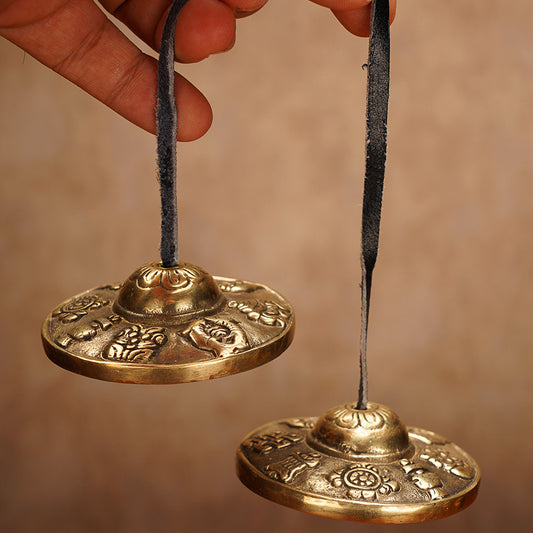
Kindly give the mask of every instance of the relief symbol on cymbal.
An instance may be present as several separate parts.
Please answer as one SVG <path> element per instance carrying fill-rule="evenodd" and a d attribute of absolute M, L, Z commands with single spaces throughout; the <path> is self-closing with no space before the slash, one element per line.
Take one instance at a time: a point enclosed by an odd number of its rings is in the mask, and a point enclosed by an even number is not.
<path fill-rule="evenodd" d="M 347 494 L 351 499 L 375 500 L 392 492 L 397 492 L 400 487 L 398 482 L 390 478 L 388 471 L 384 470 L 380 470 L 375 466 L 368 464 L 355 464 L 347 468 L 338 470 L 329 475 L 328 479 L 334 487 L 343 487 L 348 489 Z"/>
<path fill-rule="evenodd" d="M 160 347 L 164 345 L 167 341 L 164 328 L 154 327 L 144 328 L 138 325 L 133 325 L 121 331 L 103 353 L 103 358 L 117 361 L 143 363 L 146 362 L 154 356 Z"/>
<path fill-rule="evenodd" d="M 463 461 L 460 459 L 452 455 L 446 450 L 432 449 L 431 447 L 427 447 L 420 455 L 421 458 L 429 462 L 438 468 L 442 469 L 456 476 L 467 480 L 472 478 L 474 475 L 474 470 Z"/>
<path fill-rule="evenodd" d="M 244 351 L 250 347 L 246 334 L 240 325 L 233 321 L 221 319 L 209 318 L 203 318 L 196 321 L 183 332 L 190 340 L 194 345 L 200 349 L 212 352 L 217 357 L 225 357 L 237 354 Z"/>
<path fill-rule="evenodd" d="M 109 300 L 102 299 L 95 295 L 85 295 L 74 299 L 61 306 L 51 314 L 52 316 L 64 324 L 71 323 L 77 321 L 88 314 L 89 312 L 103 307 L 109 304 Z"/>
<path fill-rule="evenodd" d="M 62 334 L 55 339 L 56 344 L 66 349 L 73 341 L 81 342 L 88 341 L 92 339 L 102 332 L 110 329 L 114 325 L 121 322 L 122 318 L 117 315 L 110 315 L 110 316 L 97 319 L 88 324 L 81 324 L 74 327 L 68 331 Z"/>
<path fill-rule="evenodd" d="M 248 293 L 253 292 L 261 288 L 259 285 L 239 280 L 226 280 L 222 281 L 218 281 L 218 285 L 223 292 L 238 293 Z"/>
<path fill-rule="evenodd" d="M 273 479 L 287 483 L 291 483 L 297 475 L 306 470 L 312 468 L 316 468 L 320 462 L 320 454 L 315 452 L 308 453 L 298 452 L 288 456 L 284 459 L 266 466 L 264 470 L 269 477 Z"/>
<path fill-rule="evenodd" d="M 180 265 L 170 268 L 165 268 L 158 264 L 151 264 L 145 266 L 140 269 L 137 284 L 142 289 L 151 289 L 155 287 L 160 287 L 170 292 L 178 292 L 189 288 L 196 282 L 201 279 L 204 274 L 199 268 L 194 265 Z"/>
<path fill-rule="evenodd" d="M 264 434 L 252 437 L 243 443 L 244 447 L 256 453 L 265 455 L 270 453 L 275 450 L 286 448 L 303 441 L 303 437 L 299 436 L 294 433 L 283 433 L 280 431 L 276 431 L 276 432 Z"/>
<path fill-rule="evenodd" d="M 229 308 L 234 308 L 246 315 L 249 320 L 269 326 L 285 327 L 287 322 L 291 315 L 290 311 L 277 303 L 273 301 L 250 300 L 241 302 L 231 301 L 227 304 Z"/>
<path fill-rule="evenodd" d="M 309 429 L 313 428 L 315 421 L 312 419 L 308 419 L 300 417 L 301 418 L 294 418 L 283 421 L 283 423 L 292 428 L 301 429 Z"/>
<path fill-rule="evenodd" d="M 407 459 L 403 459 L 400 463 L 409 480 L 415 484 L 415 486 L 427 492 L 432 501 L 444 498 L 446 494 L 442 485 L 442 481 L 437 474 L 430 471 L 421 464 L 417 464 Z"/>

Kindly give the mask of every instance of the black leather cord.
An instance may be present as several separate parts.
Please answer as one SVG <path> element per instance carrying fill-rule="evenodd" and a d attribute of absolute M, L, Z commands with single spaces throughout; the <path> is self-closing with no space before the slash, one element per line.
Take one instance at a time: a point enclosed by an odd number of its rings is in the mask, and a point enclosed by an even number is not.
<path fill-rule="evenodd" d="M 362 222 L 362 250 L 361 255 L 362 277 L 362 304 L 361 319 L 359 409 L 366 409 L 368 401 L 367 341 L 368 322 L 373 271 L 378 253 L 380 224 L 387 143 L 387 123 L 389 88 L 390 42 L 389 21 L 389 0 L 373 0 L 372 7 L 368 68 L 367 131 L 366 139 L 367 147 Z M 163 31 L 158 69 L 157 124 L 158 161 L 162 211 L 161 234 L 161 260 L 164 268 L 178 265 L 176 175 L 177 160 L 176 147 L 177 113 L 174 95 L 174 44 L 177 18 L 188 0 L 175 0 L 169 12 Z"/>
<path fill-rule="evenodd" d="M 158 163 L 161 203 L 161 245 L 160 249 L 162 266 L 166 268 L 176 266 L 178 262 L 178 230 L 176 185 L 177 159 L 176 145 L 177 141 L 177 111 L 175 103 L 174 86 L 174 65 L 176 21 L 182 9 L 189 0 L 175 0 L 168 14 L 163 31 L 158 64 L 158 85 L 156 118 L 157 122 L 157 143 Z"/>
<path fill-rule="evenodd" d="M 360 349 L 360 379 L 358 409 L 366 409 L 368 400 L 367 341 L 368 323 L 372 282 L 372 276 L 378 252 L 383 190 L 387 145 L 387 125 L 389 90 L 390 53 L 389 0 L 373 0 L 372 7 L 368 65 L 367 123 L 366 146 L 366 167 L 364 189 L 362 220 L 361 259 L 362 274 L 361 293 L 362 299 Z"/>

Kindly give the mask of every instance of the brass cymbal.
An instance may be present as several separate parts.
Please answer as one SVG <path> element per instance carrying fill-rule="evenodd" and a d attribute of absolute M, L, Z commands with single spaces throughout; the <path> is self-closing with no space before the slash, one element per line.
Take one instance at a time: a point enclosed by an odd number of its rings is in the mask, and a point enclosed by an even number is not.
<path fill-rule="evenodd" d="M 294 313 L 291 306 L 280 294 L 261 284 L 220 277 L 214 277 L 198 266 L 181 262 L 177 267 L 165 268 L 159 263 L 150 263 L 139 268 L 122 284 L 102 286 L 80 294 L 62 303 L 47 316 L 42 327 L 43 345 L 49 358 L 63 368 L 89 377 L 116 382 L 156 384 L 190 382 L 216 378 L 241 372 L 257 367 L 279 356 L 291 343 L 294 332 Z"/>
<path fill-rule="evenodd" d="M 475 500 L 480 480 L 480 471 L 475 461 L 458 446 L 430 431 L 406 427 L 392 410 L 379 404 L 369 403 L 367 410 L 358 410 L 355 403 L 335 407 L 319 418 L 294 418 L 281 420 L 267 424 L 250 433 L 242 442 L 237 452 L 237 472 L 240 479 L 249 489 L 270 500 L 298 510 L 330 518 L 373 523 L 414 523 L 446 517 L 462 510 Z"/>

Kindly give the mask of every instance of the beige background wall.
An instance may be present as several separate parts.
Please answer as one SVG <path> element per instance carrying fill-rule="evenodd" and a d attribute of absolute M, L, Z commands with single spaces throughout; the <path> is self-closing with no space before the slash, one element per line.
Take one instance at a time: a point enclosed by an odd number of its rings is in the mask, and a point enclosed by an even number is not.
<path fill-rule="evenodd" d="M 251 372 L 213 382 L 179 386 L 128 386 L 95 381 L 60 370 L 46 359 L 39 340 L 41 319 L 60 301 L 93 286 L 126 278 L 137 266 L 158 256 L 158 204 L 153 140 L 7 42 L 0 42 L 0 217 L 1 221 L 0 376 L 0 530 L 8 532 L 157 532 L 194 531 L 315 532 L 382 531 L 382 526 L 355 525 L 308 516 L 263 500 L 244 488 L 234 475 L 233 453 L 243 435 L 266 421 L 289 416 L 319 415 L 333 405 L 355 398 L 358 331 L 359 227 L 362 186 L 366 42 L 346 34 L 326 11 L 299 0 L 274 0 L 260 14 L 239 23 L 239 42 L 232 53 L 179 69 L 192 77 L 212 101 L 216 120 L 210 133 L 197 143 L 179 146 L 182 257 L 215 273 L 268 283 L 291 299 L 297 311 L 298 331 L 291 349 L 275 362 Z M 464 514 L 417 528 L 419 532 L 524 531 L 529 522 L 533 477 L 531 446 L 533 311 L 533 208 L 531 92 L 533 77 L 532 5 L 530 1 L 400 0 L 393 36 L 390 146 L 381 250 L 376 275 L 370 331 L 371 398 L 394 408 L 407 424 L 432 429 L 458 442 L 480 462 L 484 476 L 478 502 Z"/>

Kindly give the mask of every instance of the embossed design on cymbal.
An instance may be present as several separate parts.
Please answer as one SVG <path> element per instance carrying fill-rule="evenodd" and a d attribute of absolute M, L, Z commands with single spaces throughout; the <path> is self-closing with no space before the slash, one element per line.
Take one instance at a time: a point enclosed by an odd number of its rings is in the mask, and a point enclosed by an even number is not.
<path fill-rule="evenodd" d="M 53 312 L 52 316 L 58 318 L 61 322 L 65 324 L 77 321 L 87 315 L 92 310 L 100 308 L 109 305 L 109 300 L 103 300 L 94 295 L 87 295 L 76 298 L 61 306 L 57 310 Z"/>
<path fill-rule="evenodd" d="M 381 523 L 411 523 L 442 518 L 460 511 L 472 503 L 476 496 L 480 480 L 479 468 L 471 457 L 455 444 L 430 431 L 405 427 L 397 415 L 387 407 L 370 402 L 367 410 L 357 410 L 355 404 L 347 404 L 332 408 L 319 418 L 292 418 L 270 423 L 254 431 L 245 438 L 237 452 L 237 471 L 240 479 L 248 488 L 277 503 L 313 514 L 337 519 Z M 269 448 L 268 454 L 262 453 L 261 443 L 266 442 L 271 434 L 281 436 L 287 433 L 287 427 L 294 436 L 290 446 Z"/>
<path fill-rule="evenodd" d="M 237 293 L 249 293 L 254 291 L 260 288 L 260 286 L 256 284 L 251 283 L 240 280 L 227 280 L 229 281 L 220 282 L 219 285 L 220 289 L 224 292 Z"/>
<path fill-rule="evenodd" d="M 312 428 L 314 424 L 313 423 L 313 419 L 299 418 L 291 418 L 293 419 L 288 419 L 283 422 L 286 425 L 292 428 Z"/>
<path fill-rule="evenodd" d="M 175 267 L 165 268 L 156 263 L 153 263 L 140 268 L 135 280 L 138 286 L 143 289 L 151 289 L 155 287 L 161 287 L 170 293 L 174 293 L 182 291 L 192 287 L 205 275 L 204 271 L 194 265 L 179 265 Z"/>
<path fill-rule="evenodd" d="M 471 479 L 475 474 L 474 469 L 459 458 L 452 455 L 448 450 L 442 449 L 433 449 L 427 446 L 419 457 L 429 462 L 438 468 L 441 468 L 463 479 Z"/>
<path fill-rule="evenodd" d="M 268 433 L 256 436 L 243 443 L 244 447 L 252 450 L 257 453 L 263 454 L 267 454 L 273 451 L 289 447 L 303 440 L 303 437 L 293 433 L 282 433 L 280 430 L 273 433 Z"/>
<path fill-rule="evenodd" d="M 400 463 L 405 473 L 408 474 L 408 479 L 412 482 L 419 488 L 427 492 L 431 500 L 436 500 L 444 498 L 447 495 L 443 488 L 443 484 L 441 478 L 435 473 L 430 471 L 422 464 L 416 464 L 407 459 L 402 459 Z"/>
<path fill-rule="evenodd" d="M 289 484 L 294 481 L 295 477 L 306 470 L 316 468 L 320 462 L 320 454 L 313 452 L 308 453 L 302 452 L 296 452 L 277 462 L 272 463 L 266 466 L 264 470 L 269 477 L 284 483 Z"/>
<path fill-rule="evenodd" d="M 327 476 L 334 487 L 343 487 L 347 489 L 347 495 L 351 498 L 355 499 L 376 500 L 380 496 L 387 495 L 391 492 L 397 492 L 400 487 L 398 482 L 390 478 L 386 469 L 378 469 L 375 465 L 369 464 L 355 464 L 344 469 L 340 469 Z"/>
<path fill-rule="evenodd" d="M 274 301 L 258 301 L 260 300 L 250 301 L 248 300 L 243 302 L 231 301 L 227 304 L 230 308 L 234 308 L 246 315 L 249 320 L 259 322 L 266 325 L 284 327 L 287 319 L 289 318 L 291 314 L 290 310 L 285 308 Z"/>
<path fill-rule="evenodd" d="M 54 338 L 54 342 L 59 346 L 66 349 L 72 342 L 82 342 L 91 340 L 100 333 L 109 330 L 113 325 L 122 321 L 122 318 L 117 315 L 109 315 L 109 316 L 96 319 L 88 324 L 80 324 L 75 326 L 58 334 L 58 336 Z"/>
<path fill-rule="evenodd" d="M 103 358 L 117 361 L 146 362 L 156 353 L 157 349 L 166 343 L 168 339 L 163 328 L 155 327 L 142 328 L 140 325 L 133 325 L 119 332 L 114 341 L 103 351 Z"/>
<path fill-rule="evenodd" d="M 196 321 L 184 331 L 184 335 L 188 336 L 193 344 L 200 349 L 210 351 L 217 357 L 225 357 L 241 353 L 250 347 L 249 343 L 244 330 L 239 324 L 233 321 L 218 319 L 203 318 Z"/>
<path fill-rule="evenodd" d="M 371 458 L 376 462 L 386 462 L 412 455 L 413 449 L 409 442 L 408 432 L 396 413 L 387 407 L 372 403 L 364 410 L 358 410 L 356 404 L 352 403 L 332 408 L 317 420 L 308 438 L 308 443 L 314 448 L 320 451 L 337 456 L 355 459 Z"/>
<path fill-rule="evenodd" d="M 185 263 L 166 269 L 158 263 L 151 263 L 138 268 L 123 284 L 105 285 L 76 296 L 63 303 L 47 316 L 42 327 L 43 346 L 50 359 L 64 368 L 87 376 L 105 380 L 132 383 L 178 383 L 217 378 L 255 368 L 277 357 L 289 346 L 294 334 L 294 314 L 290 305 L 281 295 L 261 284 L 212 276 L 198 266 Z M 261 302 L 259 313 L 251 318 L 241 310 L 251 302 Z"/>
<path fill-rule="evenodd" d="M 188 323 L 194 318 L 216 314 L 222 307 L 226 305 L 226 301 L 218 285 L 213 277 L 200 267 L 187 263 L 181 263 L 175 267 L 165 268 L 155 262 L 143 266 L 136 270 L 123 284 L 113 304 L 113 308 L 116 313 L 133 323 L 153 324 L 158 326 L 167 324 L 172 325 Z"/>

